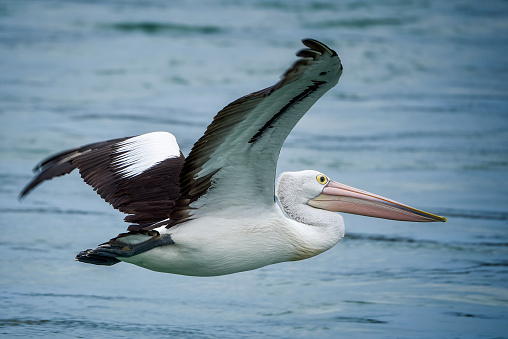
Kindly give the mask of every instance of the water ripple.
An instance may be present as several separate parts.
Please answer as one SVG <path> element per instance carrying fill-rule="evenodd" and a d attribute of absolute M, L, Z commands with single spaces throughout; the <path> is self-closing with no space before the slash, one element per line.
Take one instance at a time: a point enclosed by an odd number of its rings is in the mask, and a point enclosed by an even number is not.
<path fill-rule="evenodd" d="M 161 337 L 161 334 L 168 334 L 167 337 L 188 338 L 219 338 L 225 335 L 228 337 L 258 337 L 257 331 L 237 329 L 230 326 L 215 326 L 207 327 L 181 326 L 169 324 L 157 324 L 129 322 L 94 321 L 69 318 L 55 318 L 51 319 L 39 318 L 33 318 L 14 317 L 0 319 L 0 328 L 3 328 L 2 334 L 16 333 L 16 336 L 22 336 L 21 330 L 27 335 L 31 336 L 36 329 L 38 336 L 49 328 L 54 333 L 62 334 L 72 330 L 72 337 L 134 337 L 138 336 L 145 337 Z"/>
<path fill-rule="evenodd" d="M 108 24 L 100 25 L 101 28 L 111 29 L 123 32 L 140 32 L 146 34 L 161 34 L 165 33 L 170 34 L 218 34 L 223 32 L 223 29 L 217 26 L 207 25 L 202 26 L 198 25 L 192 25 L 172 23 L 165 23 L 146 21 L 140 22 L 121 22 L 113 24 Z"/>
<path fill-rule="evenodd" d="M 489 247 L 494 247 L 503 248 L 508 247 L 508 242 L 484 242 L 486 241 L 478 242 L 442 242 L 434 240 L 420 239 L 416 239 L 408 237 L 390 236 L 375 234 L 348 233 L 346 237 L 347 240 L 360 241 L 369 241 L 390 243 L 411 244 L 418 246 L 437 246 L 441 248 L 447 248 L 461 250 L 477 248 L 484 246 Z"/>
<path fill-rule="evenodd" d="M 444 215 L 447 217 L 453 217 L 469 219 L 495 220 L 508 220 L 508 212 L 500 211 L 471 210 L 467 210 L 448 208 L 441 209 L 437 208 L 432 209 L 440 215 Z"/>
<path fill-rule="evenodd" d="M 361 28 L 363 29 L 372 27 L 387 26 L 401 26 L 413 22 L 417 20 L 417 18 L 413 17 L 402 18 L 400 17 L 368 18 L 362 17 L 363 18 L 348 19 L 334 20 L 322 21 L 314 23 L 307 25 L 312 28 L 331 29 L 339 27 L 356 28 Z"/>
<path fill-rule="evenodd" d="M 482 319 L 494 319 L 494 317 L 485 316 L 485 315 L 476 314 L 459 312 L 446 312 L 443 314 L 459 317 L 475 318 Z"/>
<path fill-rule="evenodd" d="M 133 336 L 134 332 L 144 336 L 158 336 L 162 333 L 169 331 L 174 335 L 184 337 L 209 338 L 213 336 L 206 335 L 206 329 L 190 328 L 192 329 L 180 328 L 174 325 L 161 325 L 134 323 L 122 323 L 100 322 L 72 319 L 47 319 L 25 318 L 8 318 L 4 319 L 0 319 L 0 328 L 19 327 L 36 327 L 39 329 L 47 327 L 54 329 L 69 330 L 69 329 L 76 330 L 80 332 L 85 331 L 88 337 L 91 331 L 99 331 L 99 333 L 115 333 L 123 335 L 128 333 Z"/>
<path fill-rule="evenodd" d="M 70 294 L 48 293 L 15 293 L 18 295 L 30 297 L 54 297 L 63 298 L 84 299 L 88 299 L 109 300 L 107 301 L 114 300 L 141 301 L 147 301 L 146 297 L 140 298 L 142 297 L 135 297 L 129 296 L 131 297 L 119 296 L 111 296 L 80 294 Z"/>
<path fill-rule="evenodd" d="M 29 213 L 42 214 L 51 214 L 74 215 L 108 215 L 105 213 L 92 211 L 82 210 L 63 210 L 55 208 L 18 208 L 20 209 L 14 208 L 0 208 L 0 214 L 7 213 L 16 213 L 25 214 Z"/>
<path fill-rule="evenodd" d="M 118 114 L 110 114 L 106 115 L 96 114 L 91 113 L 87 114 L 76 115 L 75 118 L 77 121 L 94 120 L 111 120 L 115 121 L 119 120 L 148 122 L 162 124 L 170 126 L 178 125 L 179 126 L 198 127 L 202 128 L 206 127 L 206 123 L 198 122 L 194 122 L 186 120 L 178 119 L 170 119 L 153 116 L 140 115 Z"/>
<path fill-rule="evenodd" d="M 380 320 L 369 318 L 355 317 L 340 316 L 332 318 L 340 322 L 349 322 L 365 324 L 386 324 L 389 322 Z"/>

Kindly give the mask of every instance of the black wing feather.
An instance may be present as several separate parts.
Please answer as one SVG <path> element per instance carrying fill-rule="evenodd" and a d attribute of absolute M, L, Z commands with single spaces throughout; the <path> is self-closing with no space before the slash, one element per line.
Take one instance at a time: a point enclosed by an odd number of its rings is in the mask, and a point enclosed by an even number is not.
<path fill-rule="evenodd" d="M 128 214 L 124 220 L 131 224 L 128 229 L 130 231 L 149 230 L 151 225 L 166 218 L 180 195 L 179 191 L 178 178 L 184 162 L 184 157 L 181 153 L 176 157 L 171 157 L 157 163 L 136 175 L 126 176 L 122 171 L 127 167 L 117 160 L 127 153 L 118 148 L 134 136 L 95 143 L 62 152 L 47 158 L 34 168 L 35 176 L 21 192 L 19 198 L 22 199 L 41 183 L 52 178 L 70 173 L 77 168 L 82 178 L 106 201 L 121 212 Z"/>

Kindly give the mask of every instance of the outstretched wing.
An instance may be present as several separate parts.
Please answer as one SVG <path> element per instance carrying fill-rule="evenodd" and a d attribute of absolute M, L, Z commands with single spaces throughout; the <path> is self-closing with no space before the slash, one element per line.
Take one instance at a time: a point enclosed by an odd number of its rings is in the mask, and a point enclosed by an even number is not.
<path fill-rule="evenodd" d="M 20 195 L 20 200 L 42 182 L 69 173 L 77 168 L 85 182 L 94 188 L 101 197 L 115 208 L 129 215 L 124 218 L 126 222 L 133 223 L 128 227 L 129 231 L 143 230 L 154 223 L 167 218 L 170 211 L 179 195 L 178 177 L 184 162 L 184 158 L 173 135 L 166 132 L 155 132 L 138 136 L 111 140 L 91 144 L 59 153 L 44 160 L 34 168 L 35 176 L 23 190 Z"/>
<path fill-rule="evenodd" d="M 283 142 L 299 120 L 320 97 L 337 83 L 342 73 L 342 65 L 336 52 L 316 40 L 306 39 L 302 43 L 307 47 L 296 54 L 300 57 L 282 76 L 280 81 L 274 85 L 236 100 L 220 111 L 194 146 L 185 162 L 180 178 L 181 196 L 170 215 L 171 221 L 168 227 L 212 210 L 238 205 L 249 206 L 249 204 L 272 204 L 274 200 L 274 188 L 276 165 Z"/>

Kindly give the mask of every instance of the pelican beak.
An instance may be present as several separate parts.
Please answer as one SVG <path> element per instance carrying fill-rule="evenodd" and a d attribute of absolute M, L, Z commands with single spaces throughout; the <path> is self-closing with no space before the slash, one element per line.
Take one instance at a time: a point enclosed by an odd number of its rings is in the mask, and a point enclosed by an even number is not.
<path fill-rule="evenodd" d="M 420 222 L 435 222 L 437 221 L 446 222 L 446 218 L 413 208 L 390 199 L 330 180 L 319 196 L 308 201 L 310 206 L 335 212 L 341 212 L 367 216 L 394 220 Z"/>

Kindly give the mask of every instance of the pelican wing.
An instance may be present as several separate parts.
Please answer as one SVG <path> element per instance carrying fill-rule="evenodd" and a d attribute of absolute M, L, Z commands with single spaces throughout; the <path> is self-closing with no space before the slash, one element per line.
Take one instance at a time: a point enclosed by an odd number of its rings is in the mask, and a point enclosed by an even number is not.
<path fill-rule="evenodd" d="M 166 132 L 155 132 L 138 136 L 111 140 L 91 144 L 59 153 L 44 160 L 34 168 L 35 176 L 22 191 L 20 195 L 20 200 L 33 190 L 36 186 L 45 181 L 71 172 L 77 168 L 85 182 L 94 188 L 100 196 L 118 210 L 129 215 L 124 218 L 126 222 L 133 223 L 129 227 L 130 231 L 145 229 L 154 223 L 168 218 L 169 213 L 179 195 L 178 177 L 180 173 L 184 158 L 173 135 Z"/>
<path fill-rule="evenodd" d="M 336 52 L 316 40 L 304 39 L 303 43 L 307 48 L 296 53 L 300 58 L 283 74 L 279 82 L 272 86 L 245 96 L 231 103 L 218 113 L 203 135 L 195 144 L 184 164 L 180 177 L 181 196 L 170 215 L 171 221 L 168 227 L 189 219 L 209 210 L 242 204 L 244 208 L 250 203 L 273 204 L 276 165 L 283 142 L 299 120 L 320 97 L 337 83 L 342 73 L 342 65 Z"/>

